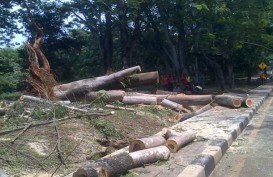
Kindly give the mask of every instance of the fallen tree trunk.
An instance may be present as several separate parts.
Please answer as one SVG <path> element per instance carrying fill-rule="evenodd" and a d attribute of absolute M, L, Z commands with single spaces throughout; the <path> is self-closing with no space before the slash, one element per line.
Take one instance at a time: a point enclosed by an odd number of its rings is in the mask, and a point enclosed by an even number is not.
<path fill-rule="evenodd" d="M 155 105 L 157 104 L 157 99 L 156 97 L 152 97 L 136 96 L 124 96 L 122 102 L 126 104 L 140 104 Z"/>
<path fill-rule="evenodd" d="M 241 107 L 242 103 L 241 99 L 237 97 L 233 96 L 225 95 L 216 95 L 214 99 L 214 102 L 222 106 L 233 108 L 237 108 Z"/>
<path fill-rule="evenodd" d="M 76 81 L 69 83 L 60 85 L 53 87 L 53 92 L 55 97 L 61 99 L 63 99 L 76 100 L 74 99 L 80 97 L 81 99 L 85 97 L 85 93 L 86 94 L 91 91 L 96 91 L 101 89 L 105 89 L 106 86 L 110 87 L 110 85 L 134 73 L 134 72 L 138 72 L 141 71 L 140 66 L 137 66 L 129 68 L 106 76 L 102 76 L 94 78 L 85 79 Z"/>
<path fill-rule="evenodd" d="M 187 132 L 183 132 L 179 133 L 179 135 L 169 137 L 165 144 L 169 149 L 172 153 L 174 153 L 178 151 L 181 147 L 192 141 L 196 138 L 196 133 L 192 131 L 185 131 Z"/>
<path fill-rule="evenodd" d="M 121 101 L 122 101 L 123 97 L 126 95 L 125 91 L 121 90 L 108 90 L 110 91 L 105 91 L 105 95 L 106 95 L 104 98 L 106 102 Z M 90 92 L 86 94 L 86 101 L 93 101 L 99 97 L 100 97 L 102 92 L 98 91 L 99 92 Z"/>
<path fill-rule="evenodd" d="M 184 114 L 178 114 L 175 118 L 177 122 L 185 121 L 186 120 L 190 118 L 201 114 L 213 108 L 210 104 L 209 104 L 205 106 L 195 112 L 188 113 Z"/>
<path fill-rule="evenodd" d="M 164 144 L 165 142 L 166 141 L 164 137 L 160 135 L 155 135 L 148 137 L 134 140 L 130 142 L 129 147 L 129 152 L 133 152 L 154 147 L 159 146 Z"/>
<path fill-rule="evenodd" d="M 79 168 L 76 172 L 73 173 L 73 177 L 112 177 L 119 176 L 123 173 L 131 169 L 142 166 L 145 164 L 150 164 L 156 162 L 160 160 L 168 160 L 170 156 L 170 152 L 168 148 L 165 146 L 160 146 L 158 147 L 152 148 L 139 151 L 131 153 L 124 153 L 114 156 L 111 157 L 98 160 L 96 162 L 88 164 L 86 167 Z"/>

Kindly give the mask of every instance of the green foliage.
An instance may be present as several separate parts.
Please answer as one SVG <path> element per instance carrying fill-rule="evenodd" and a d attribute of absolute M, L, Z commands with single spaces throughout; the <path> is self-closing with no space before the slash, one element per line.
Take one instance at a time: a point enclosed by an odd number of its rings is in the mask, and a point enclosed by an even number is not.
<path fill-rule="evenodd" d="M 208 6 L 204 3 L 193 3 L 192 6 L 193 7 L 197 9 L 198 10 L 207 10 L 208 11 L 209 10 Z"/>
<path fill-rule="evenodd" d="M 21 83 L 23 74 L 22 71 L 21 63 L 22 59 L 20 57 L 19 59 L 18 53 L 16 50 L 8 48 L 4 49 L 0 49 L 0 94 L 4 92 L 9 92 L 16 91 L 19 87 Z"/>
<path fill-rule="evenodd" d="M 28 121 L 28 118 L 32 118 L 31 119 L 44 121 L 47 120 L 51 120 L 55 117 L 57 119 L 62 118 L 68 114 L 68 109 L 65 107 L 61 105 L 57 104 L 53 104 L 43 103 L 39 104 L 30 102 L 15 102 L 13 106 L 9 109 L 8 110 L 6 114 L 7 119 L 4 123 L 5 128 L 6 127 L 13 126 L 19 126 Z M 27 118 L 24 117 L 26 116 Z"/>
<path fill-rule="evenodd" d="M 99 131 L 107 137 L 110 137 L 118 139 L 122 139 L 124 137 L 120 131 L 116 130 L 116 129 L 109 121 L 93 117 L 89 119 L 90 124 L 92 125 Z"/>
<path fill-rule="evenodd" d="M 102 106 L 104 106 L 109 98 L 110 98 L 108 94 L 107 95 L 107 91 L 103 90 L 99 90 L 101 91 L 98 91 L 96 98 L 94 101 L 92 101 L 91 105 Z"/>

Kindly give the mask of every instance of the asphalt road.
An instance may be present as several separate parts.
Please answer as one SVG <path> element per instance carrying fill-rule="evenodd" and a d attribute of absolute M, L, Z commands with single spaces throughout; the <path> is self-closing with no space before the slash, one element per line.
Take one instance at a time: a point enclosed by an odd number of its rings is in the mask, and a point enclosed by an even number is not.
<path fill-rule="evenodd" d="M 223 157 L 214 170 L 210 177 L 273 177 L 273 95 L 271 94 L 268 98 L 263 105 L 255 115 L 249 124 L 239 137 L 234 141 L 232 145 L 227 152 Z"/>

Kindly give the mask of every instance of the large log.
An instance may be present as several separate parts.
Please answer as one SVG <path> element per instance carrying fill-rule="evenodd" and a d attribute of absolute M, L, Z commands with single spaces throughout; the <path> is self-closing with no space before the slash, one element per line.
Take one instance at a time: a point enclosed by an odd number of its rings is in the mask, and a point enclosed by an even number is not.
<path fill-rule="evenodd" d="M 166 140 L 165 139 L 163 136 L 159 135 L 154 135 L 152 136 L 143 138 L 134 140 L 130 142 L 129 147 L 129 152 L 133 152 L 154 147 L 159 146 L 164 144 Z"/>
<path fill-rule="evenodd" d="M 80 98 L 85 97 L 85 94 L 91 91 L 95 91 L 103 89 L 108 86 L 134 73 L 135 72 L 141 71 L 140 66 L 137 66 L 129 68 L 106 76 L 102 76 L 94 78 L 85 79 L 76 81 L 69 83 L 60 85 L 53 87 L 53 90 L 54 96 L 60 99 L 64 99 L 75 100 L 75 98 L 80 97 Z"/>
<path fill-rule="evenodd" d="M 186 120 L 190 118 L 201 114 L 213 108 L 210 104 L 207 105 L 198 110 L 194 112 L 182 114 L 178 114 L 175 118 L 177 122 L 185 121 Z"/>
<path fill-rule="evenodd" d="M 187 132 L 182 132 L 178 135 L 169 137 L 165 144 L 169 149 L 172 153 L 175 153 L 176 152 L 182 147 L 188 143 L 192 141 L 196 138 L 196 133 L 192 131 L 185 131 Z"/>
<path fill-rule="evenodd" d="M 191 95 L 180 94 L 176 95 L 171 95 L 167 96 L 167 99 L 171 101 L 175 102 L 184 106 L 195 105 L 205 105 L 210 103 L 214 100 L 213 99 L 212 95 Z"/>
<path fill-rule="evenodd" d="M 159 76 L 158 71 L 154 71 L 152 72 L 140 73 L 134 74 L 128 77 L 129 81 L 127 88 L 128 87 L 136 87 L 150 85 L 158 84 L 159 82 Z"/>
<path fill-rule="evenodd" d="M 121 90 L 108 90 L 110 91 L 105 91 L 106 96 L 105 100 L 106 102 L 121 101 L 123 100 L 123 98 L 125 95 L 126 94 L 125 91 Z M 96 99 L 97 97 L 98 99 L 98 97 L 101 92 L 99 91 L 95 92 L 95 91 L 91 92 L 90 92 L 86 94 L 86 101 L 92 101 Z"/>
<path fill-rule="evenodd" d="M 122 102 L 126 104 L 140 104 L 155 105 L 157 104 L 157 99 L 156 97 L 152 97 L 138 96 L 124 96 Z"/>
<path fill-rule="evenodd" d="M 159 146 L 157 147 L 143 150 L 135 152 L 129 153 L 123 153 L 115 156 L 111 156 L 111 157 L 98 160 L 96 162 L 88 164 L 87 166 L 79 168 L 76 172 L 73 173 L 73 177 L 115 177 L 129 170 L 134 168 L 139 167 L 145 164 L 150 164 L 158 161 L 159 160 L 168 160 L 170 156 L 170 152 L 168 148 L 165 146 Z"/>
<path fill-rule="evenodd" d="M 225 95 L 216 95 L 214 99 L 214 102 L 222 106 L 233 108 L 237 108 L 241 107 L 242 103 L 241 99 L 237 97 L 233 96 Z"/>
<path fill-rule="evenodd" d="M 182 111 L 183 109 L 183 105 L 176 103 L 167 99 L 163 99 L 161 104 L 166 107 L 168 107 L 177 111 Z"/>

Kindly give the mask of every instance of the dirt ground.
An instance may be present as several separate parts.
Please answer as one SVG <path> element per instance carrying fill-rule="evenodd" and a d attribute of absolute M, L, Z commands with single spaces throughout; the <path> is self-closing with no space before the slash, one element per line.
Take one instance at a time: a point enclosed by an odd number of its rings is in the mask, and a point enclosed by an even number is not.
<path fill-rule="evenodd" d="M 88 110 L 92 115 L 68 110 L 62 107 L 17 100 L 12 102 L 6 101 L 6 104 L 9 109 L 5 116 L 0 116 L 0 169 L 4 171 L 11 177 L 15 177 L 54 176 L 64 176 L 72 172 L 83 163 L 89 160 L 96 160 L 110 153 L 127 146 L 131 140 L 155 134 L 160 131 L 165 127 L 169 127 L 176 124 L 174 117 L 178 114 L 176 111 L 157 105 L 138 105 L 130 106 L 135 111 L 110 109 L 102 105 L 84 104 L 78 104 L 73 106 Z M 10 133 L 4 133 L 8 130 L 11 130 L 17 127 L 25 127 L 30 123 L 37 124 L 35 123 L 51 121 L 53 118 L 60 119 L 64 117 L 68 117 L 68 119 L 54 123 L 38 126 L 32 126 L 23 133 L 22 130 L 14 131 Z M 207 87 L 203 94 L 219 94 L 220 92 L 216 87 Z M 250 87 L 244 86 L 236 89 L 242 91 L 246 90 Z M 113 112 L 115 113 L 106 116 L 102 114 Z M 132 176 L 132 174 L 125 174 L 122 176 Z M 250 86 L 251 89 L 256 86 Z M 117 105 L 122 106 L 128 107 L 125 105 Z"/>

